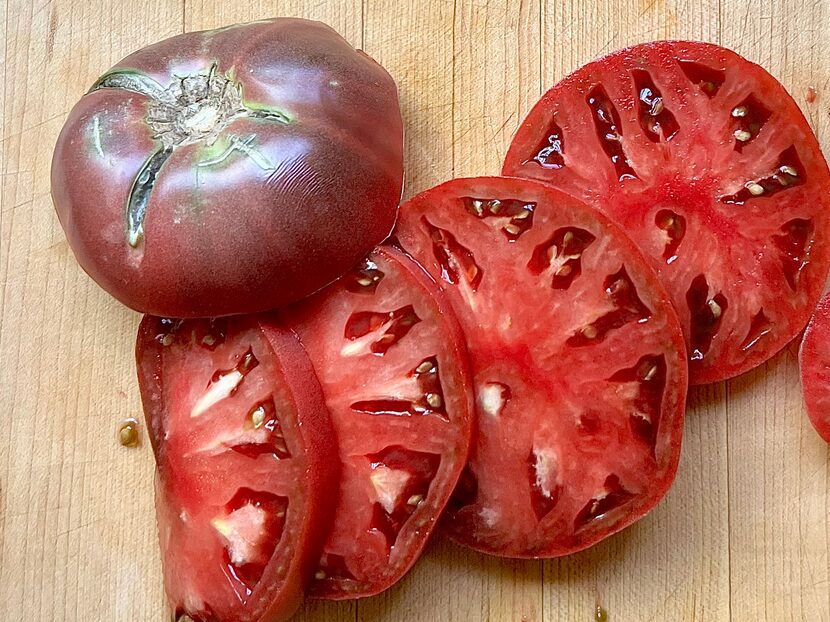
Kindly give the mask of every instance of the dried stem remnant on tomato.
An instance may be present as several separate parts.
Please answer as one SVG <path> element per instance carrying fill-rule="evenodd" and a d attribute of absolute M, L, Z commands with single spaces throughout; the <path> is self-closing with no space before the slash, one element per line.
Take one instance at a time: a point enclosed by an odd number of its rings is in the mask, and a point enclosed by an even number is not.
<path fill-rule="evenodd" d="M 231 73 L 219 74 L 215 62 L 206 73 L 198 73 L 175 79 L 166 88 L 150 77 L 134 71 L 117 70 L 103 76 L 90 88 L 90 93 L 103 89 L 124 89 L 144 95 L 150 99 L 146 120 L 160 146 L 147 160 L 138 172 L 129 195 L 126 208 L 127 240 L 130 246 L 137 247 L 143 238 L 146 209 L 160 172 L 177 147 L 201 142 L 211 147 L 233 120 L 243 117 L 253 118 L 285 124 L 292 120 L 279 110 L 253 108 L 244 101 L 242 83 L 233 79 Z M 235 150 L 251 158 L 261 168 L 270 168 L 270 163 L 252 146 L 256 136 L 251 135 L 244 139 L 229 135 L 229 146 L 224 155 L 210 164 L 223 162 Z"/>

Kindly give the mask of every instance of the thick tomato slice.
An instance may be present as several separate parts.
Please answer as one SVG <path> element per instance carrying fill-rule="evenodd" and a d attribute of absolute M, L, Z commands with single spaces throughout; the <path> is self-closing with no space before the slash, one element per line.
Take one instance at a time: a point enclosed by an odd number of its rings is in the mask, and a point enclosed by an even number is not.
<path fill-rule="evenodd" d="M 224 320 L 175 321 L 146 316 L 138 330 L 137 360 L 141 393 L 157 465 L 157 511 L 166 589 L 176 620 L 207 622 L 268 622 L 286 619 L 297 608 L 328 530 L 339 470 L 335 441 L 321 390 L 305 353 L 294 335 L 261 317 L 240 317 Z"/>
<path fill-rule="evenodd" d="M 436 285 L 418 265 L 395 249 L 380 247 L 351 273 L 314 297 L 292 308 L 285 314 L 307 350 L 322 385 L 338 438 L 343 471 L 335 521 L 322 555 L 309 595 L 331 599 L 355 598 L 375 594 L 391 586 L 412 566 L 427 541 L 461 474 L 470 448 L 472 425 L 472 394 L 467 355 L 459 325 Z"/>
<path fill-rule="evenodd" d="M 690 379 L 695 385 L 733 377 L 769 359 L 802 329 L 819 297 L 829 269 L 830 176 L 815 136 L 792 98 L 768 72 L 730 51 L 708 43 L 666 41 L 634 46 L 584 66 L 557 84 L 544 96 L 521 125 L 507 155 L 503 173 L 544 180 L 602 210 L 632 236 L 654 266 L 671 295 L 683 325 L 690 356 Z"/>
<path fill-rule="evenodd" d="M 807 413 L 814 428 L 826 442 L 830 443 L 830 295 L 823 298 L 808 325 L 801 346 L 799 356 L 801 379 Z"/>
<path fill-rule="evenodd" d="M 473 370 L 479 438 L 448 512 L 448 530 L 456 540 L 485 552 L 516 557 L 561 556 L 584 548 L 638 520 L 664 495 L 673 480 L 679 456 L 687 381 L 687 366 L 681 329 L 666 292 L 633 243 L 602 215 L 569 196 L 538 182 L 511 178 L 477 178 L 452 180 L 417 196 L 402 206 L 397 232 L 401 244 L 446 290 L 467 338 Z"/>

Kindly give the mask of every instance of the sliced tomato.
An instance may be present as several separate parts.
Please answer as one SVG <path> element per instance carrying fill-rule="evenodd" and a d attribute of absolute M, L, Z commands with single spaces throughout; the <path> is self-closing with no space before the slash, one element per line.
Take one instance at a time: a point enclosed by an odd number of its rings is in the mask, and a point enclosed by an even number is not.
<path fill-rule="evenodd" d="M 801 380 L 808 417 L 818 433 L 826 442 L 830 443 L 830 294 L 822 299 L 806 329 L 799 353 Z"/>
<path fill-rule="evenodd" d="M 331 504 L 336 493 L 339 469 L 335 440 L 321 390 L 305 353 L 294 335 L 265 318 L 251 316 L 217 320 L 175 321 L 146 316 L 138 331 L 137 360 L 141 393 L 157 465 L 156 503 L 166 591 L 176 620 L 203 622 L 271 622 L 288 618 L 299 604 L 330 525 Z"/>
<path fill-rule="evenodd" d="M 681 328 L 666 292 L 634 244 L 602 215 L 569 196 L 538 182 L 511 178 L 478 178 L 453 180 L 417 196 L 402 206 L 397 233 L 401 245 L 437 280 L 448 295 L 467 338 L 473 370 L 479 438 L 448 513 L 448 530 L 454 539 L 484 552 L 515 557 L 547 557 L 567 554 L 589 546 L 642 517 L 665 494 L 673 479 L 679 457 L 687 382 L 687 366 Z"/>
<path fill-rule="evenodd" d="M 470 448 L 472 425 L 472 394 L 467 355 L 459 326 L 437 286 L 419 266 L 394 248 L 377 248 L 357 269 L 309 300 L 288 310 L 286 316 L 307 350 L 322 385 L 338 437 L 343 472 L 335 521 L 309 592 L 312 597 L 331 599 L 355 598 L 375 594 L 391 586 L 411 567 L 424 547 L 461 474 Z"/>
<path fill-rule="evenodd" d="M 813 132 L 793 99 L 767 71 L 732 52 L 709 43 L 664 41 L 640 45 L 614 53 L 577 70 L 546 93 L 519 128 L 506 157 L 503 173 L 544 180 L 605 212 L 636 240 L 668 288 L 683 325 L 690 356 L 690 375 L 692 384 L 718 381 L 738 375 L 766 361 L 799 333 L 817 302 L 830 267 L 830 174 Z"/>

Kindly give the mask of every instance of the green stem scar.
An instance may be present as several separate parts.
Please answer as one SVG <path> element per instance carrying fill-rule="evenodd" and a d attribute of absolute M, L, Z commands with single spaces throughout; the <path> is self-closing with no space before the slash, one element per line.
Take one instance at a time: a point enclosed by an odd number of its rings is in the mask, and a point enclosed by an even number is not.
<path fill-rule="evenodd" d="M 146 121 L 153 133 L 153 139 L 161 145 L 146 161 L 139 170 L 127 198 L 126 211 L 126 236 L 128 244 L 136 249 L 144 238 L 144 220 L 153 189 L 163 166 L 178 147 L 196 143 L 213 144 L 232 121 L 246 117 L 285 125 L 293 120 L 280 110 L 250 106 L 243 99 L 242 84 L 234 80 L 230 71 L 224 75 L 217 73 L 217 64 L 213 63 L 206 72 L 174 78 L 169 86 L 164 87 L 150 77 L 133 70 L 117 70 L 104 75 L 94 84 L 89 93 L 104 89 L 122 89 L 149 97 Z M 229 146 L 220 156 L 211 160 L 200 162 L 198 166 L 211 166 L 222 162 L 234 151 L 239 151 L 265 171 L 273 168 L 267 157 L 253 146 L 255 134 L 242 139 L 236 136 L 231 137 Z M 97 117 L 93 120 L 96 137 L 96 149 L 102 154 L 100 143 L 100 122 Z"/>

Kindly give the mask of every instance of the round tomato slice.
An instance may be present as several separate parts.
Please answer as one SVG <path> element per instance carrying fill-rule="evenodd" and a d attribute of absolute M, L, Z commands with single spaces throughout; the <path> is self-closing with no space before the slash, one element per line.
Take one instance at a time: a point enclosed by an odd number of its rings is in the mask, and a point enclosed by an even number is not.
<path fill-rule="evenodd" d="M 479 437 L 448 514 L 448 530 L 456 540 L 485 552 L 514 557 L 547 557 L 568 554 L 589 546 L 629 525 L 649 511 L 666 492 L 675 475 L 680 449 L 687 382 L 687 367 L 681 329 L 666 292 L 634 244 L 602 215 L 569 196 L 538 182 L 511 178 L 478 178 L 453 180 L 417 196 L 402 206 L 397 232 L 400 243 L 439 282 L 448 295 L 467 339 L 473 369 Z"/>
<path fill-rule="evenodd" d="M 799 357 L 802 387 L 808 416 L 815 429 L 826 442 L 830 443 L 830 294 L 822 299 L 806 329 L 799 353 Z"/>
<path fill-rule="evenodd" d="M 684 328 L 689 353 L 691 383 L 698 384 L 728 379 L 765 362 L 800 332 L 818 300 L 830 266 L 827 231 L 830 226 L 830 174 L 815 137 L 793 99 L 769 73 L 729 50 L 708 43 L 664 41 L 635 46 L 612 54 L 577 70 L 547 92 L 520 126 L 507 155 L 503 173 L 546 181 L 603 211 L 631 235 L 657 271 L 669 291 Z"/>
<path fill-rule="evenodd" d="M 334 436 L 319 384 L 296 336 L 266 319 L 251 316 L 220 320 L 166 320 L 147 315 L 140 326 L 137 343 L 137 364 L 143 405 L 157 464 L 156 504 L 166 589 L 176 620 L 203 622 L 271 622 L 288 618 L 299 604 L 330 525 L 333 498 L 336 493 L 339 469 Z"/>
<path fill-rule="evenodd" d="M 174 317 L 206 317 L 265 311 L 302 298 L 343 275 L 391 231 L 401 193 L 403 174 L 403 129 L 395 82 L 381 66 L 324 24 L 301 19 L 279 18 L 206 31 L 180 34 L 132 53 L 104 74 L 72 109 L 57 141 L 52 164 L 52 197 L 61 223 L 78 262 L 94 280 L 123 303 L 141 312 Z"/>
<path fill-rule="evenodd" d="M 472 427 L 472 395 L 467 356 L 459 326 L 437 286 L 420 267 L 396 249 L 380 247 L 352 272 L 314 297 L 288 310 L 286 316 L 307 350 L 322 385 L 337 434 L 343 471 L 335 520 L 309 592 L 312 597 L 332 599 L 355 598 L 375 594 L 391 586 L 411 567 L 424 547 L 463 470 L 470 446 Z"/>

